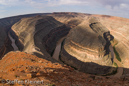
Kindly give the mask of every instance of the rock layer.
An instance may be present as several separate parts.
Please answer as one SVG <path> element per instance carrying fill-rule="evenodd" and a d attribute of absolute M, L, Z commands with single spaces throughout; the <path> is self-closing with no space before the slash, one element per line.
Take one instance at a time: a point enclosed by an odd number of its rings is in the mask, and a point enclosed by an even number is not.
<path fill-rule="evenodd" d="M 74 29 L 81 28 L 79 29 L 83 28 L 87 29 L 84 31 L 87 32 L 91 29 L 95 32 L 96 31 L 92 29 L 90 25 L 91 25 L 91 21 L 88 21 L 93 17 L 94 17 L 98 20 L 101 25 L 99 25 L 104 27 L 102 28 L 107 28 L 107 30 L 103 32 L 107 32 L 103 35 L 104 34 L 98 34 L 101 35 L 103 37 L 104 37 L 106 43 L 109 42 L 108 44 L 110 44 L 110 41 L 112 45 L 113 43 L 113 47 L 115 47 L 116 53 L 117 51 L 117 56 L 115 54 L 116 58 L 118 56 L 120 57 L 122 65 L 122 67 L 127 68 L 129 67 L 128 65 L 129 61 L 129 60 L 128 56 L 129 58 L 128 52 L 129 48 L 128 46 L 129 40 L 128 31 L 129 23 L 129 19 L 122 18 L 118 17 L 116 17 L 105 15 L 95 15 L 89 14 L 73 13 L 55 13 L 51 16 L 54 16 L 54 18 L 63 23 L 65 23 L 65 24 L 70 26 Z M 77 57 L 77 54 L 80 55 L 78 51 L 77 51 L 75 52 L 74 52 L 74 56 L 76 59 L 75 54 Z M 75 20 L 79 23 L 71 23 L 71 24 L 68 22 L 73 21 Z M 66 53 L 70 54 L 69 55 L 74 51 L 70 51 Z M 67 60 L 71 58 L 66 56 Z M 85 30 L 81 30 L 83 31 L 79 34 L 82 35 L 81 33 Z M 115 44 L 117 45 L 114 46 L 114 43 Z M 79 36 L 78 39 L 80 39 Z M 110 45 L 106 46 L 109 47 L 109 46 Z M 64 58 L 62 57 L 61 57 L 62 59 Z M 72 61 L 70 62 L 75 62 L 73 61 Z M 80 22 L 78 21 L 81 21 L 82 22 Z M 65 43 L 67 44 L 66 41 Z M 66 52 L 65 48 L 64 49 Z M 94 22 L 96 22 L 95 20 Z M 108 49 L 107 51 L 109 51 Z M 82 57 L 84 57 L 83 55 Z M 101 40 L 101 37 L 100 38 Z M 80 46 L 80 43 L 79 44 Z M 69 45 L 70 47 L 70 44 Z M 127 72 L 126 73 L 127 75 Z"/>
<path fill-rule="evenodd" d="M 14 16 L 15 22 L 10 23 L 14 19 L 9 19 L 9 23 L 5 24 L 4 22 L 8 22 L 8 18 L 4 21 L 0 20 L 0 24 L 4 24 L 3 25 L 2 27 L 6 27 L 6 31 L 8 27 L 8 31 L 12 25 L 13 24 L 17 21 L 21 20 L 15 24 L 12 28 L 11 35 L 16 39 L 16 43 L 21 51 L 24 51 L 30 53 L 39 54 L 47 58 L 47 57 L 51 57 L 56 46 L 57 41 L 64 36 L 68 34 L 63 44 L 62 52 L 60 55 L 61 60 L 65 62 L 67 64 L 85 72 L 96 74 L 106 74 L 112 71 L 112 68 L 109 67 L 113 65 L 113 60 L 111 56 L 111 53 L 109 49 L 109 45 L 112 45 L 114 48 L 114 50 L 117 58 L 118 57 L 121 59 L 122 67 L 127 68 L 129 68 L 128 63 L 129 65 L 129 53 L 128 55 L 129 47 L 129 38 L 128 34 L 129 34 L 128 30 L 129 24 L 129 20 L 127 19 L 122 18 L 103 15 L 81 14 L 83 13 L 54 13 L 52 14 L 46 14 L 50 16 L 49 17 L 45 16 L 39 16 L 21 19 L 20 17 L 18 20 Z M 73 29 L 69 32 L 70 28 L 68 28 L 68 26 L 72 28 Z M 1 48 L 2 52 L 3 53 L 5 49 Z M 1 44 L 6 38 L 2 39 L 2 40 Z M 94 16 L 97 20 L 92 19 Z M 127 71 L 123 73 L 127 74 Z M 94 71 L 97 70 L 96 72 L 91 72 Z M 7 31 L 6 34 L 7 36 Z"/>
<path fill-rule="evenodd" d="M 12 26 L 12 25 L 19 21 L 21 18 L 34 16 L 39 15 L 47 15 L 45 14 L 27 14 L 29 15 L 24 15 L 9 17 L 0 19 L 0 32 L 1 30 L 0 35 L 0 60 L 3 56 L 4 55 L 9 52 L 14 50 L 13 49 L 11 46 L 11 41 L 8 36 L 8 32 L 9 34 Z M 15 42 L 18 44 L 18 41 Z M 17 36 L 13 36 L 14 38 Z M 10 32 L 13 33 L 13 31 Z"/>
<path fill-rule="evenodd" d="M 62 51 L 62 55 L 61 60 L 67 64 L 68 64 L 84 72 L 96 74 L 106 74 L 111 72 L 112 70 L 112 68 L 110 67 L 103 67 L 106 66 L 111 66 L 113 65 L 111 59 L 111 53 L 108 51 L 106 50 L 109 50 L 109 46 L 107 47 L 106 47 L 108 43 L 106 41 L 103 35 L 106 32 L 108 32 L 108 29 L 101 27 L 103 26 L 99 23 L 94 24 L 96 25 L 91 24 L 93 25 L 90 24 L 91 28 L 89 27 L 78 27 L 71 30 L 68 35 L 65 41 L 64 48 Z M 108 52 L 108 54 L 105 53 Z M 105 71 L 106 70 L 108 71 Z"/>
<path fill-rule="evenodd" d="M 14 25 L 13 25 L 12 29 L 15 33 L 17 35 L 18 39 L 23 46 L 21 50 L 22 50 L 28 53 L 36 53 L 40 54 L 45 57 L 50 57 L 50 56 L 55 48 L 56 46 L 57 41 L 64 36 L 67 35 L 70 29 L 70 28 L 67 27 L 63 24 L 57 21 L 52 17 L 48 16 L 38 16 L 34 17 L 26 18 L 20 19 L 22 20 L 18 22 Z"/>
<path fill-rule="evenodd" d="M 7 36 L 5 30 L 2 28 L 1 27 L 0 36 L 0 60 L 4 54 L 5 54 L 6 50 Z"/>
<path fill-rule="evenodd" d="M 26 52 L 10 52 L 4 56 L 2 60 L 0 60 L 0 85 L 3 86 L 3 85 L 7 86 L 7 85 L 8 84 L 8 86 L 12 86 L 12 85 L 17 86 L 22 85 L 23 83 L 19 84 L 18 83 L 14 83 L 13 85 L 13 82 L 9 84 L 10 83 L 2 83 L 2 82 L 6 80 L 10 81 L 14 81 L 18 82 L 16 80 L 22 81 L 26 82 L 26 80 L 29 81 L 34 82 L 32 81 L 42 81 L 43 79 L 43 83 L 41 84 L 38 82 L 38 84 L 33 84 L 34 86 L 38 85 L 39 86 L 49 86 L 53 85 L 60 86 L 72 86 L 70 85 L 77 86 L 87 86 L 85 85 L 92 86 L 96 86 L 94 85 L 103 86 L 110 86 L 114 85 L 117 86 L 121 86 L 125 85 L 125 86 L 129 84 L 128 82 L 129 78 L 114 78 L 102 76 L 98 76 L 84 73 L 78 71 L 66 65 L 62 65 L 58 63 L 53 63 L 50 61 L 43 59 L 37 57 L 37 56 L 25 53 Z M 28 83 L 24 83 L 24 84 L 24 85 L 28 85 Z"/>

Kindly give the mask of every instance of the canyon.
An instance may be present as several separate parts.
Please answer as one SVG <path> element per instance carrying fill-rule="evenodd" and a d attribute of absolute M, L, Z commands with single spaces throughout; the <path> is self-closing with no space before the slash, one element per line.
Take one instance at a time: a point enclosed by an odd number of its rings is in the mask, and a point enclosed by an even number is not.
<path fill-rule="evenodd" d="M 41 59 L 48 63 L 48 60 L 50 64 L 52 68 L 55 67 L 59 67 L 55 65 L 57 62 L 61 69 L 65 67 L 62 65 L 66 65 L 67 70 L 71 71 L 76 74 L 75 78 L 83 72 L 85 77 L 92 75 L 97 78 L 98 74 L 101 78 L 108 77 L 110 81 L 116 78 L 119 79 L 127 77 L 128 80 L 129 68 L 129 56 L 128 52 L 129 48 L 129 34 L 128 30 L 129 24 L 129 19 L 104 15 L 94 15 L 90 14 L 80 13 L 60 12 L 62 13 L 53 13 L 24 15 L 2 19 L 0 19 L 1 32 L 0 33 L 0 59 L 1 57 L 0 64 L 1 68 L 0 69 L 0 75 L 3 73 L 7 73 L 10 77 L 11 71 L 20 71 L 20 75 L 17 76 L 22 76 L 23 72 L 18 70 L 21 70 L 17 68 L 13 69 L 16 65 L 12 66 L 9 68 L 6 66 L 13 65 L 13 63 L 3 63 L 5 60 L 9 61 L 11 60 L 18 65 L 24 65 L 25 68 L 27 63 L 28 65 L 32 64 L 34 68 L 36 62 L 40 66 L 45 65 L 41 61 L 42 65 L 40 65 L 40 62 L 35 61 L 37 59 Z M 25 57 L 23 60 L 26 64 L 24 64 L 20 61 L 25 55 Z M 16 63 L 15 58 L 17 58 L 19 62 L 19 64 Z M 7 75 L 4 75 L 3 79 L 7 79 Z M 43 70 L 37 70 L 36 73 L 39 73 Z M 35 71 L 29 71 L 24 74 L 30 73 Z M 34 60 L 34 63 L 31 57 L 32 56 Z M 15 52 L 9 52 L 13 50 Z M 79 73 L 75 73 L 76 70 Z M 58 85 L 60 84 L 55 81 Z M 15 55 L 14 59 L 13 55 Z M 29 59 L 28 61 L 25 59 Z M 27 62 L 30 60 L 31 62 Z M 38 68 L 41 69 L 41 67 Z M 41 77 L 43 73 L 42 72 Z"/>

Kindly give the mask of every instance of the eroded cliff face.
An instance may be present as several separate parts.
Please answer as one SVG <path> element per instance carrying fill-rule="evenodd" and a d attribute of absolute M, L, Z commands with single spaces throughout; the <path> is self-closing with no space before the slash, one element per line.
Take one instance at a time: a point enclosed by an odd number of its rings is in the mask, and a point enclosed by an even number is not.
<path fill-rule="evenodd" d="M 22 19 L 14 25 L 13 25 L 12 29 L 15 33 L 17 35 L 18 39 L 21 43 L 23 46 L 21 50 L 25 52 L 30 53 L 36 54 L 37 53 L 47 58 L 52 56 L 49 55 L 51 55 L 56 46 L 57 41 L 64 36 L 67 35 L 70 29 L 70 28 L 67 27 L 63 24 L 57 21 L 52 17 L 48 16 L 35 16 L 37 17 L 24 18 Z"/>
<path fill-rule="evenodd" d="M 84 26 L 80 25 L 77 27 L 71 30 L 68 35 L 65 41 L 64 45 L 64 49 L 62 50 L 61 59 L 64 63 L 68 64 L 84 72 L 95 74 L 97 74 L 101 75 L 110 73 L 114 70 L 111 68 L 113 65 L 111 53 L 109 50 L 109 47 L 110 43 L 108 43 L 104 37 L 104 33 L 108 32 L 108 29 L 103 26 L 99 23 L 96 23 L 93 19 L 91 24 L 91 19 L 90 19 L 88 24 Z M 82 23 L 85 24 L 86 24 L 86 22 Z"/>
<path fill-rule="evenodd" d="M 5 31 L 2 27 L 0 33 L 0 60 L 2 58 L 6 51 L 6 46 L 5 45 L 7 44 L 5 44 L 7 41 L 7 36 Z"/>
<path fill-rule="evenodd" d="M 114 49 L 114 53 L 115 53 L 114 57 L 120 62 L 121 61 L 122 66 L 120 67 L 128 68 L 129 66 L 129 57 L 128 53 L 129 47 L 128 48 L 129 42 L 129 34 L 128 30 L 129 24 L 129 20 L 124 18 L 108 16 L 104 15 L 94 15 L 90 14 L 72 13 L 54 13 L 52 16 L 59 21 L 73 28 L 70 32 L 68 36 L 65 41 L 64 48 L 62 51 L 62 55 L 61 59 L 65 61 L 68 64 L 73 65 L 73 63 L 75 67 L 80 69 L 80 66 L 75 66 L 74 62 L 77 63 L 74 59 L 79 60 L 79 61 L 78 64 L 79 65 L 83 64 L 79 62 L 82 61 L 88 60 L 86 58 L 87 55 L 90 58 L 94 58 L 91 60 L 95 61 L 94 60 L 100 57 L 101 61 L 102 60 L 104 61 L 100 62 L 96 60 L 95 63 L 101 64 L 103 63 L 107 65 L 113 65 L 111 64 L 113 60 L 111 57 L 111 54 L 109 48 L 110 44 Z M 94 50 L 94 52 L 104 51 L 103 52 L 100 56 L 99 53 L 93 53 L 93 52 L 89 53 L 89 51 L 85 51 L 85 54 L 84 51 L 84 47 L 88 49 Z M 90 19 L 92 18 L 94 17 L 99 21 L 93 20 L 91 23 Z M 108 52 L 106 54 L 107 58 L 106 56 L 107 59 L 104 60 L 104 52 Z M 94 29 L 95 28 L 97 28 L 97 26 L 100 30 L 100 32 Z M 98 27 L 102 27 L 103 30 L 104 28 L 104 31 L 101 31 L 101 28 L 100 28 Z M 96 48 L 99 46 L 100 46 L 98 49 Z M 73 59 L 70 58 L 74 57 L 73 58 Z M 74 41 L 77 40 L 79 41 Z M 85 45 L 87 44 L 88 46 Z M 70 56 L 65 56 L 68 55 Z M 91 30 L 92 28 L 92 32 Z M 106 42 L 106 46 L 105 44 Z M 72 22 L 74 23 L 71 23 Z M 88 35 L 85 35 L 86 34 Z M 91 34 L 93 35 L 90 35 Z M 98 36 L 99 35 L 101 36 Z M 86 37 L 88 38 L 85 38 Z M 96 40 L 98 41 L 95 41 Z M 92 42 L 89 42 L 90 41 Z M 95 48 L 92 48 L 93 47 Z M 100 48 L 102 49 L 99 49 Z"/>
<path fill-rule="evenodd" d="M 129 68 L 129 52 L 128 54 L 129 48 L 129 34 L 128 36 L 129 32 L 128 30 L 129 30 L 128 26 L 129 28 L 129 20 L 128 19 L 120 18 L 116 18 L 110 17 L 112 18 L 107 19 L 109 18 L 106 19 L 106 18 L 102 20 L 102 18 L 100 18 L 100 22 L 109 29 L 111 33 L 114 37 L 115 40 L 117 40 L 117 42 L 115 46 L 115 48 L 118 54 L 117 57 L 120 57 L 123 67 L 128 68 Z"/>
<path fill-rule="evenodd" d="M 8 33 L 16 39 L 17 38 L 14 32 L 12 30 L 11 32 L 11 27 L 22 18 L 26 17 L 30 17 L 38 15 L 47 15 L 45 14 L 30 14 L 26 15 L 22 15 L 10 17 L 0 19 L 0 60 L 3 56 L 4 55 L 9 52 L 14 50 L 12 46 L 11 45 L 11 41 L 8 35 Z M 19 43 L 17 39 L 16 43 L 21 46 L 22 46 L 20 43 L 20 41 Z"/>
<path fill-rule="evenodd" d="M 129 20 L 127 19 L 102 15 L 83 14 L 81 13 L 54 13 L 52 14 L 46 14 L 49 16 L 40 16 L 25 18 L 22 19 L 18 22 L 12 27 L 11 35 L 16 39 L 16 43 L 20 50 L 29 53 L 37 55 L 39 57 L 48 58 L 52 59 L 51 57 L 53 53 L 56 46 L 58 40 L 65 36 L 67 38 L 63 41 L 62 45 L 62 49 L 60 54 L 60 58 L 64 63 L 74 67 L 84 72 L 89 73 L 102 75 L 110 73 L 115 69 L 113 65 L 115 57 L 120 63 L 121 61 L 122 66 L 118 66 L 120 67 L 129 68 L 129 52 L 128 54 L 129 46 L 129 34 L 128 30 L 129 24 Z M 114 49 L 115 50 L 110 50 L 110 47 Z M 128 72 L 127 70 L 126 73 Z"/>
<path fill-rule="evenodd" d="M 128 82 L 129 78 L 117 78 L 101 76 L 88 74 L 80 72 L 77 71 L 70 67 L 66 65 L 62 65 L 58 63 L 53 63 L 50 61 L 40 58 L 37 57 L 37 56 L 25 53 L 26 52 L 10 52 L 4 56 L 2 60 L 0 60 L 0 84 L 1 86 L 5 85 L 6 86 L 8 84 L 8 86 L 12 86 L 14 84 L 10 83 L 2 83 L 2 81 L 8 80 L 13 81 L 19 80 L 20 81 L 24 81 L 26 82 L 26 80 L 33 81 L 42 81 L 43 79 L 43 83 L 41 84 L 33 84 L 34 86 L 38 85 L 39 86 L 48 86 L 52 85 L 61 86 L 72 86 L 70 85 L 77 86 L 87 86 L 85 85 L 92 86 L 96 86 L 94 85 L 102 86 L 106 86 L 106 85 L 110 86 L 114 85 L 117 86 L 121 86 L 125 85 L 125 86 L 129 84 Z M 15 83 L 14 86 L 18 86 L 23 84 L 21 83 L 22 84 Z M 23 83 L 25 84 L 23 85 L 28 85 L 28 83 Z"/>

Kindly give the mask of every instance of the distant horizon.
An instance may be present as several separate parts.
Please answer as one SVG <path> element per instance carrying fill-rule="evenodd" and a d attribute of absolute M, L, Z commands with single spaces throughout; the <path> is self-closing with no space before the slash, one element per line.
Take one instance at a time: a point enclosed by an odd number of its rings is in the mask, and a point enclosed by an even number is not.
<path fill-rule="evenodd" d="M 1 0 L 0 3 L 0 18 L 4 18 L 13 16 L 29 14 L 40 13 L 45 13 L 62 12 L 69 12 L 86 13 L 90 14 L 107 15 L 114 16 L 118 17 L 129 18 L 129 9 L 128 11 L 129 5 L 129 1 L 127 0 Z"/>
<path fill-rule="evenodd" d="M 42 13 L 32 13 L 22 14 L 9 16 L 1 18 L 0 19 L 9 18 L 19 16 L 29 15 L 40 14 L 46 14 L 59 13 L 66 13 L 64 12 L 49 12 L 45 13 L 46 12 Z M 85 14 L 98 15 L 102 15 L 115 17 L 119 17 L 121 16 L 115 16 L 103 14 L 94 14 L 88 13 L 76 12 L 65 12 L 68 13 L 80 13 Z M 122 18 L 124 18 L 124 17 L 120 17 Z M 127 19 L 129 19 L 128 17 Z"/>

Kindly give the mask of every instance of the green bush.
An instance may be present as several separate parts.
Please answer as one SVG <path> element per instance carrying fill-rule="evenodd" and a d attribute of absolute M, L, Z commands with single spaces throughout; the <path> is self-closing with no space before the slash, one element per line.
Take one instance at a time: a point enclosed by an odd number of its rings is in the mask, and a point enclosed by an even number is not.
<path fill-rule="evenodd" d="M 116 56 L 117 60 L 121 62 L 121 58 L 120 58 L 119 54 L 115 48 L 115 45 L 114 48 L 113 46 L 114 52 Z"/>

